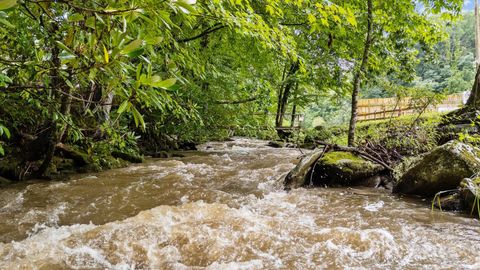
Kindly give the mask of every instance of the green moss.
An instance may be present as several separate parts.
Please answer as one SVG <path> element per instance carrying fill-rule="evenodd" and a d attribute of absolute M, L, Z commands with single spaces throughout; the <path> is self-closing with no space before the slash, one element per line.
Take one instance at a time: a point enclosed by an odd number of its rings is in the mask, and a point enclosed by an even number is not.
<path fill-rule="evenodd" d="M 382 166 L 375 164 L 349 152 L 342 152 L 330 152 L 324 155 L 324 156 L 317 165 L 314 170 L 313 183 L 319 186 L 350 186 L 355 185 L 364 180 L 370 177 L 377 175 L 382 172 L 383 168 Z"/>
<path fill-rule="evenodd" d="M 367 174 L 373 170 L 376 170 L 377 166 L 371 162 L 363 159 L 356 155 L 349 152 L 343 152 L 337 151 L 339 152 L 330 152 L 324 155 L 321 161 L 322 165 L 341 168 L 343 172 L 351 175 L 358 174 Z"/>
<path fill-rule="evenodd" d="M 346 161 L 353 163 L 362 163 L 362 164 L 366 161 L 361 158 L 349 152 L 330 152 L 326 154 L 325 154 L 321 161 L 326 165 L 335 165 L 339 163 L 339 162 Z"/>
<path fill-rule="evenodd" d="M 438 134 L 437 127 L 442 118 L 442 114 L 434 113 L 422 115 L 418 120 L 416 115 L 411 115 L 385 120 L 359 122 L 357 126 L 356 135 L 356 142 L 361 145 L 367 141 L 375 145 L 380 145 L 388 151 L 396 152 L 403 156 L 413 156 L 428 152 L 435 148 L 437 145 Z M 334 135 L 325 141 L 340 145 L 347 145 L 348 125 L 339 126 L 329 127 L 329 132 Z"/>
<path fill-rule="evenodd" d="M 476 171 L 480 170 L 480 160 L 476 155 L 480 150 L 474 148 L 456 141 L 451 142 L 439 147 L 427 154 L 416 162 L 402 175 L 393 191 L 408 194 L 424 195 L 429 196 L 434 195 L 438 192 L 445 190 L 454 189 L 459 186 L 460 182 L 467 177 L 471 177 Z"/>

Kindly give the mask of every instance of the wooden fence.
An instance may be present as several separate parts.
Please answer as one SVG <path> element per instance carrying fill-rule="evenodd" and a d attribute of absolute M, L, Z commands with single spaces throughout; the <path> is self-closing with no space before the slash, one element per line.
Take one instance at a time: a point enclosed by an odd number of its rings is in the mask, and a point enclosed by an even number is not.
<path fill-rule="evenodd" d="M 400 99 L 398 98 L 386 98 L 364 99 L 359 100 L 358 105 L 358 121 L 363 121 L 387 119 L 417 113 L 424 111 L 429 112 L 446 112 L 455 110 L 464 105 L 468 96 L 468 91 L 463 93 L 455 94 L 447 96 L 443 101 L 435 105 L 429 105 L 429 100 L 413 99 L 409 97 Z"/>

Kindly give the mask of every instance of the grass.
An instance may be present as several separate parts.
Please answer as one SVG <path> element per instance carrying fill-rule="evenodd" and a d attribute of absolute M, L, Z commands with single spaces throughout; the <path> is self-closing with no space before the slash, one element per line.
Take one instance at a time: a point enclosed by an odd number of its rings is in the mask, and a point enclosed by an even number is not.
<path fill-rule="evenodd" d="M 412 156 L 428 152 L 437 146 L 437 132 L 436 128 L 441 120 L 443 114 L 435 113 L 427 113 L 418 118 L 418 115 L 409 115 L 391 119 L 359 122 L 357 126 L 356 139 L 358 145 L 363 145 L 368 142 L 375 145 L 380 145 L 386 149 L 395 151 L 404 156 Z M 327 129 L 330 137 L 325 140 L 331 143 L 342 145 L 346 145 L 348 137 L 348 125 L 344 125 L 328 127 Z"/>

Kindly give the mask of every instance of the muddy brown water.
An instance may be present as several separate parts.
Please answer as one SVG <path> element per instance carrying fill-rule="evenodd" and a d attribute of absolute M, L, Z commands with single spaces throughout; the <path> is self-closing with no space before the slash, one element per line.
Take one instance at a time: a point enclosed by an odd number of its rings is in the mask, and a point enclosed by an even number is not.
<path fill-rule="evenodd" d="M 480 269 L 480 225 L 478 221 L 456 214 L 430 211 L 428 202 L 397 197 L 380 190 L 366 189 L 301 189 L 289 192 L 282 191 L 281 178 L 298 163 L 300 152 L 294 149 L 274 149 L 266 147 L 266 142 L 239 138 L 232 142 L 209 143 L 202 146 L 202 151 L 188 153 L 185 158 L 150 160 L 143 164 L 96 174 L 80 175 L 73 180 L 64 182 L 32 182 L 0 189 L 0 269 L 346 269 Z"/>

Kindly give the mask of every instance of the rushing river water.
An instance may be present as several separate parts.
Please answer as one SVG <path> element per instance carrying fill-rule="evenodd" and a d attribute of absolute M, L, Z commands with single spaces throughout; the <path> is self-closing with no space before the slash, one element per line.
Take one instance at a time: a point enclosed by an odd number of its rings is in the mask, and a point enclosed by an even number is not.
<path fill-rule="evenodd" d="M 364 189 L 302 189 L 286 192 L 282 189 L 282 177 L 295 166 L 300 154 L 296 149 L 270 149 L 261 141 L 237 139 L 233 142 L 205 144 L 200 152 L 189 153 L 185 158 L 154 160 L 122 169 L 82 176 L 66 182 L 35 182 L 7 187 L 0 191 L 0 269 L 260 269 L 467 269 L 480 269 L 480 225 L 478 221 L 449 213 L 431 212 L 428 202 L 402 199 L 380 190 Z"/>

